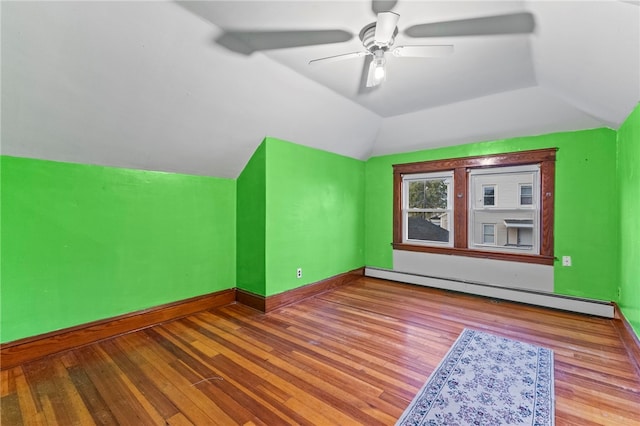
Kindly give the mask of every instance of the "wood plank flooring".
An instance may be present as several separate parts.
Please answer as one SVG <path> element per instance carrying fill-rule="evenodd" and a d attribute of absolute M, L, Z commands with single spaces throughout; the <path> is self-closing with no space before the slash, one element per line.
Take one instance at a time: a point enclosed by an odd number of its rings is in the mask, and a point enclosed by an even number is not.
<path fill-rule="evenodd" d="M 87 346 L 1 372 L 1 425 L 273 425 L 290 424 L 313 425 L 393 425 L 465 326 L 552 348 L 555 352 L 556 425 L 640 425 L 640 382 L 612 320 L 563 312 L 374 279 L 363 278 L 353 283 L 264 315 L 237 303 Z"/>

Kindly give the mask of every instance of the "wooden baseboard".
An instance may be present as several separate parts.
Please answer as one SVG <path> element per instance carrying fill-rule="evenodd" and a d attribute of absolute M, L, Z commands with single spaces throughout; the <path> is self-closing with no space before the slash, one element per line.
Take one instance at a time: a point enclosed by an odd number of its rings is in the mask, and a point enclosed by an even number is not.
<path fill-rule="evenodd" d="M 237 289 L 236 301 L 265 313 L 319 294 L 353 281 L 364 276 L 364 268 L 359 268 L 354 270 L 334 276 L 329 278 L 278 294 L 266 297 L 243 290 Z"/>
<path fill-rule="evenodd" d="M 114 317 L 18 340 L 0 345 L 0 371 L 9 368 L 53 354 L 145 328 L 195 313 L 233 303 L 236 298 L 236 288 L 216 292 Z"/>
<path fill-rule="evenodd" d="M 614 303 L 615 311 L 615 315 L 614 324 L 624 344 L 628 354 L 630 355 L 632 365 L 636 373 L 640 378 L 640 341 L 634 331 L 617 304 Z"/>
<path fill-rule="evenodd" d="M 237 301 L 264 313 L 321 293 L 352 281 L 364 275 L 364 268 L 359 268 L 333 277 L 276 295 L 265 297 L 243 290 L 234 288 L 167 304 L 106 319 L 88 323 L 6 343 L 0 345 L 0 370 L 4 370 L 57 353 L 153 326 L 165 322 L 206 310 L 230 304 Z"/>
<path fill-rule="evenodd" d="M 266 312 L 266 297 L 261 295 L 256 294 L 245 290 L 240 289 L 236 289 L 236 302 L 252 308 L 257 310 L 261 312 Z"/>

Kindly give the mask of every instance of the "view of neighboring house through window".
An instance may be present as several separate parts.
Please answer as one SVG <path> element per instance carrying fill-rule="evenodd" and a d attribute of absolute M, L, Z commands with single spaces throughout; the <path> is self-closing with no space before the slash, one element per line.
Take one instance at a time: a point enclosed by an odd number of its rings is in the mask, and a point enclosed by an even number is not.
<path fill-rule="evenodd" d="M 393 236 L 393 249 L 510 260 L 546 264 L 553 264 L 553 221 L 555 160 L 556 148 L 472 157 L 449 159 L 394 165 Z"/>
<path fill-rule="evenodd" d="M 533 220 L 527 219 L 505 219 L 504 223 L 507 229 L 507 240 L 505 245 L 508 247 L 532 248 L 534 244 L 534 235 L 533 237 L 534 225 Z"/>
<path fill-rule="evenodd" d="M 536 234 L 539 229 L 539 216 L 537 208 L 539 203 L 535 202 L 533 194 L 540 192 L 534 189 L 539 187 L 539 165 L 533 165 L 506 167 L 495 167 L 470 170 L 469 175 L 469 191 L 472 202 L 469 211 L 469 248 L 479 248 L 485 250 L 495 250 L 532 253 L 538 254 L 538 247 Z M 492 228 L 491 235 L 488 234 L 488 228 Z"/>
<path fill-rule="evenodd" d="M 451 245 L 453 240 L 450 230 L 453 224 L 451 213 L 451 189 L 452 173 L 436 173 L 434 174 L 419 174 L 407 176 L 403 185 L 404 189 L 404 240 L 416 243 L 429 243 L 443 245 Z"/>

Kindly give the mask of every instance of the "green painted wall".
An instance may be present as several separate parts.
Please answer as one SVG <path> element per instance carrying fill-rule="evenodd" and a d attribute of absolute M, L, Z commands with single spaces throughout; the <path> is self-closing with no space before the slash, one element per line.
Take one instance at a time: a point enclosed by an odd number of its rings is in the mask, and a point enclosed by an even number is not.
<path fill-rule="evenodd" d="M 364 266 L 364 222 L 362 214 L 364 210 L 364 162 L 354 159 L 270 138 L 266 142 L 266 295 L 276 294 Z M 304 271 L 301 279 L 296 278 L 296 270 L 299 266 Z"/>
<path fill-rule="evenodd" d="M 259 295 L 265 295 L 266 285 L 265 253 L 266 233 L 266 143 L 263 141 L 245 167 L 237 181 L 237 287 Z"/>
<path fill-rule="evenodd" d="M 1 157 L 1 282 L 2 286 L 0 340 L 4 342 L 122 314 L 235 286 L 235 198 L 236 184 L 234 180 L 6 157 Z"/>
<path fill-rule="evenodd" d="M 372 158 L 365 162 L 271 138 L 264 139 L 237 180 L 223 179 L 5 157 L 0 161 L 1 301 L 0 342 L 10 341 L 236 286 L 266 297 L 364 266 L 392 268 L 392 164 L 552 147 L 559 147 L 556 176 L 555 256 L 572 255 L 573 267 L 554 266 L 556 293 L 616 301 L 619 284 L 621 292 L 620 307 L 637 331 L 640 327 L 639 219 L 633 212 L 639 209 L 640 107 L 633 112 L 618 133 L 605 129 L 563 133 L 479 143 Z M 303 268 L 303 278 L 296 279 L 296 268 Z"/>
<path fill-rule="evenodd" d="M 618 190 L 620 195 L 620 296 L 618 303 L 625 317 L 635 330 L 636 334 L 640 339 L 640 213 L 640 161 L 640 105 L 638 105 L 620 128 L 618 134 Z"/>
<path fill-rule="evenodd" d="M 585 131 L 559 133 L 455 146 L 403 154 L 374 157 L 367 161 L 365 171 L 365 229 L 366 265 L 375 267 L 392 268 L 392 171 L 393 164 L 555 147 L 559 148 L 556 167 L 555 243 L 554 250 L 557 257 L 564 255 L 572 256 L 573 267 L 562 267 L 557 261 L 554 268 L 555 293 L 607 300 L 616 300 L 617 294 L 619 246 L 618 205 L 617 180 L 615 175 L 616 163 L 616 132 L 608 129 L 596 129 Z"/>

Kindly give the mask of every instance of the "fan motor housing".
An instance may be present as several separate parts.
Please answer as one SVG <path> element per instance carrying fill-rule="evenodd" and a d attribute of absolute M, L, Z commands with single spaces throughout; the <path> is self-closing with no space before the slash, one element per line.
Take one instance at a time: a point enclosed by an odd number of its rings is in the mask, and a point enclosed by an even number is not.
<path fill-rule="evenodd" d="M 376 21 L 364 27 L 360 32 L 359 35 L 364 47 L 370 52 L 381 49 L 386 51 L 392 45 L 398 32 L 397 26 L 395 29 L 392 37 L 387 45 L 377 45 L 375 41 Z"/>

